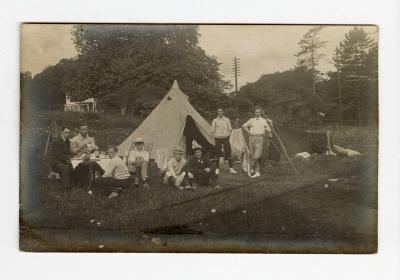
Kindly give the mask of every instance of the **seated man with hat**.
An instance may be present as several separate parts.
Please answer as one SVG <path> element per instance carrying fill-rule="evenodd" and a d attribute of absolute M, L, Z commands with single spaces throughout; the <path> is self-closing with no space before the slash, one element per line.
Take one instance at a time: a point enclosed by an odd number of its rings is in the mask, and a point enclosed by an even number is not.
<path fill-rule="evenodd" d="M 217 187 L 217 176 L 215 173 L 215 168 L 214 170 L 211 168 L 209 159 L 203 154 L 203 147 L 195 143 L 193 149 L 195 154 L 188 162 L 185 167 L 185 171 L 187 175 L 188 182 L 188 186 L 192 187 L 196 187 L 196 185 L 200 185 L 205 186 L 213 185 Z"/>
<path fill-rule="evenodd" d="M 150 156 L 148 152 L 144 150 L 144 142 L 143 138 L 135 138 L 134 141 L 134 148 L 130 151 L 126 152 L 124 157 L 124 161 L 126 164 L 130 173 L 134 173 L 135 182 L 134 180 L 135 186 L 139 186 L 142 182 L 142 186 L 149 189 L 148 178 L 148 168 Z"/>
<path fill-rule="evenodd" d="M 164 183 L 168 184 L 169 186 L 179 188 L 177 189 L 182 190 L 184 189 L 182 185 L 185 177 L 184 166 L 185 168 L 186 160 L 182 157 L 183 153 L 183 149 L 180 147 L 178 147 L 173 149 L 173 157 L 167 161 L 167 171 L 164 178 Z"/>

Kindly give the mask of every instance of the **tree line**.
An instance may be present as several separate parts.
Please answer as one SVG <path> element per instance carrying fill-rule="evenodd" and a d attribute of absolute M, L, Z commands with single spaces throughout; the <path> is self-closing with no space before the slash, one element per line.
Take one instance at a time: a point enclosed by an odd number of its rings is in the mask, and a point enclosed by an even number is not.
<path fill-rule="evenodd" d="M 256 82 L 247 84 L 240 89 L 239 98 L 244 111 L 248 105 L 262 104 L 269 115 L 283 122 L 294 123 L 292 122 L 304 123 L 333 122 L 355 124 L 365 124 L 376 123 L 378 119 L 378 44 L 365 31 L 362 27 L 355 27 L 346 33 L 343 40 L 339 43 L 331 60 L 337 70 L 323 74 L 318 69 L 320 59 L 325 55 L 321 50 L 328 42 L 320 40 L 320 33 L 323 27 L 311 27 L 299 42 L 300 51 L 296 55 L 299 61 L 293 68 L 285 71 L 262 75 Z"/>
<path fill-rule="evenodd" d="M 240 89 L 237 97 L 228 91 L 232 88 L 231 82 L 220 74 L 218 58 L 208 55 L 199 45 L 199 34 L 197 25 L 88 25 L 74 25 L 71 33 L 78 55 L 70 59 L 63 59 L 55 65 L 48 67 L 34 77 L 29 73 L 21 73 L 21 93 L 25 103 L 42 109 L 62 109 L 66 96 L 75 101 L 81 101 L 93 96 L 104 111 L 118 111 L 122 109 L 130 114 L 147 115 L 157 104 L 176 79 L 183 91 L 190 95 L 190 101 L 198 111 L 208 117 L 218 107 L 224 107 L 231 115 L 240 116 L 247 113 L 254 105 L 262 105 L 269 116 L 282 122 L 293 122 L 306 123 L 324 120 L 334 122 L 355 121 L 359 124 L 377 120 L 378 80 L 378 46 L 361 27 L 355 27 L 344 35 L 331 60 L 337 70 L 322 74 L 318 69 L 320 60 L 325 54 L 321 51 L 327 42 L 320 39 L 321 26 L 311 27 L 299 42 L 299 51 L 296 55 L 298 59 L 297 64 L 285 71 L 262 75 L 256 82 L 247 84 Z M 239 102 L 238 110 L 234 107 L 236 97 Z"/>

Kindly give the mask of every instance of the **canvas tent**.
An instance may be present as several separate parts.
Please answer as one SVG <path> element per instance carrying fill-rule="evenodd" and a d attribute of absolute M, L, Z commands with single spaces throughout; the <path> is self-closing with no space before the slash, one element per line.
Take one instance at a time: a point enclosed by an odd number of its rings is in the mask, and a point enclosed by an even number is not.
<path fill-rule="evenodd" d="M 278 137 L 281 139 L 283 146 L 290 157 L 293 158 L 295 154 L 303 152 L 323 154 L 333 149 L 333 138 L 329 130 L 305 130 L 274 125 L 274 134 L 268 150 L 266 145 L 263 150 L 263 158 L 271 160 L 278 161 L 282 159 L 283 153 L 282 145 L 279 142 Z M 245 137 L 245 141 L 248 142 L 248 137 L 247 133 L 243 133 Z"/>
<path fill-rule="evenodd" d="M 207 150 L 211 151 L 214 144 L 215 144 L 213 136 L 211 134 L 211 128 L 209 124 L 193 107 L 188 100 L 188 96 L 183 93 L 179 88 L 177 81 L 174 81 L 173 86 L 157 106 L 151 113 L 130 136 L 121 143 L 118 148 L 120 154 L 122 154 L 130 149 L 133 139 L 141 136 L 145 142 L 153 142 L 153 148 L 150 155 L 150 159 L 155 159 L 159 151 L 167 151 L 168 154 L 173 147 L 180 146 L 184 148 L 186 154 L 192 154 L 192 144 L 193 139 Z"/>
<path fill-rule="evenodd" d="M 263 158 L 265 159 L 278 161 L 282 159 L 283 155 L 283 147 L 284 147 L 289 157 L 294 158 L 297 153 L 306 152 L 310 154 L 323 154 L 327 153 L 351 157 L 360 155 L 360 153 L 356 151 L 338 146 L 334 141 L 332 134 L 330 130 L 306 130 L 295 128 L 291 128 L 280 126 L 274 126 L 274 134 L 268 150 L 266 145 L 264 145 L 263 154 Z M 248 137 L 247 133 L 243 133 L 245 137 L 245 141 L 248 142 Z M 279 142 L 278 136 L 282 140 L 282 146 Z"/>

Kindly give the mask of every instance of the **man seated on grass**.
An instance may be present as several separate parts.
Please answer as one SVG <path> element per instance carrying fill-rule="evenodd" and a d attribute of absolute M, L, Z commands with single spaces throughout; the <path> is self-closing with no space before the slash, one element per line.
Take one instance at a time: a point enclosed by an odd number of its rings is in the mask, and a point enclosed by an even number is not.
<path fill-rule="evenodd" d="M 210 166 L 210 162 L 208 158 L 203 154 L 203 148 L 199 145 L 193 146 L 193 149 L 195 154 L 188 162 L 185 167 L 185 171 L 187 175 L 187 184 L 186 188 L 192 188 L 194 191 L 198 185 L 203 186 L 213 186 L 218 187 L 217 182 L 217 176 L 214 171 Z"/>
<path fill-rule="evenodd" d="M 134 174 L 135 181 L 134 182 L 135 186 L 139 186 L 142 182 L 142 186 L 149 189 L 148 178 L 148 169 L 149 161 L 150 157 L 149 152 L 144 150 L 144 140 L 141 138 L 135 138 L 134 141 L 134 148 L 130 151 L 126 152 L 124 157 L 124 161 L 126 164 L 130 173 Z"/>
<path fill-rule="evenodd" d="M 60 174 L 62 185 L 65 189 L 71 189 L 71 183 L 73 172 L 73 168 L 71 162 L 70 139 L 69 141 L 70 130 L 66 127 L 62 127 L 60 135 L 54 142 L 52 146 L 52 150 L 51 165 L 52 169 Z"/>
<path fill-rule="evenodd" d="M 164 178 L 164 183 L 167 183 L 169 186 L 178 188 L 180 190 L 184 189 L 182 185 L 184 181 L 185 175 L 184 169 L 186 162 L 186 160 L 182 157 L 183 153 L 183 149 L 180 147 L 173 149 L 173 157 L 167 161 L 167 171 Z"/>
<path fill-rule="evenodd" d="M 118 196 L 118 192 L 123 190 L 129 185 L 130 179 L 130 175 L 128 169 L 123 161 L 117 154 L 118 148 L 114 145 L 110 145 L 107 150 L 107 154 L 110 160 L 106 167 L 105 166 L 105 171 L 102 177 L 96 179 L 95 184 L 95 189 L 105 193 L 109 194 L 108 198 L 112 198 Z"/>

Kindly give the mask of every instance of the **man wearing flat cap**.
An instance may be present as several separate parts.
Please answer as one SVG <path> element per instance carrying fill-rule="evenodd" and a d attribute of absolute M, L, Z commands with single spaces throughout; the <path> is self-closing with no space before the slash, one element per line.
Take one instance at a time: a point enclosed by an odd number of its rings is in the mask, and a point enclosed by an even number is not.
<path fill-rule="evenodd" d="M 193 145 L 193 150 L 195 154 L 188 162 L 185 167 L 185 171 L 187 175 L 188 182 L 188 186 L 195 187 L 196 185 L 207 186 L 211 185 L 216 186 L 217 180 L 217 174 L 216 176 L 215 171 L 211 168 L 209 159 L 203 154 L 203 147 L 197 144 Z"/>
<path fill-rule="evenodd" d="M 139 186 L 141 183 L 144 188 L 149 188 L 148 179 L 148 168 L 150 156 L 148 152 L 144 150 L 144 140 L 141 138 L 135 138 L 134 141 L 134 148 L 131 150 L 125 153 L 124 157 L 124 161 L 126 164 L 130 173 L 134 176 L 134 182 L 135 186 Z"/>
<path fill-rule="evenodd" d="M 177 147 L 173 149 L 173 157 L 167 161 L 167 171 L 164 178 L 164 182 L 166 183 L 170 186 L 178 188 L 180 190 L 184 189 L 185 188 L 181 185 L 183 184 L 186 173 L 185 174 L 184 169 L 186 162 L 186 161 L 183 157 L 183 150 L 181 147 Z"/>

